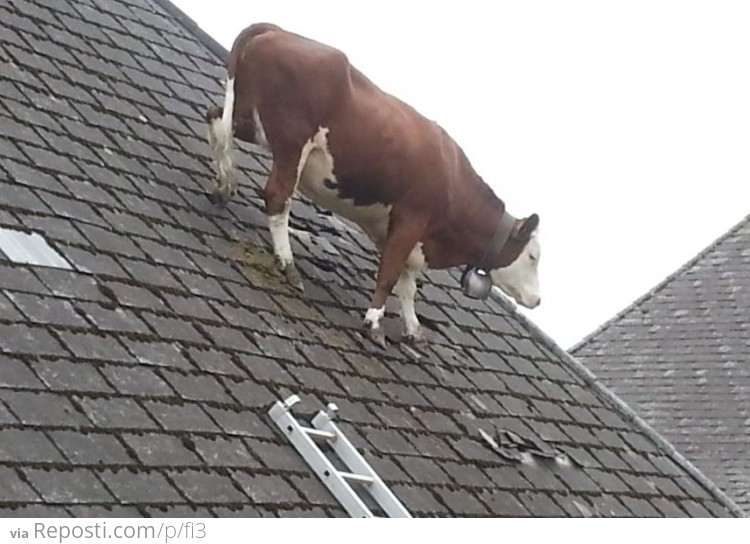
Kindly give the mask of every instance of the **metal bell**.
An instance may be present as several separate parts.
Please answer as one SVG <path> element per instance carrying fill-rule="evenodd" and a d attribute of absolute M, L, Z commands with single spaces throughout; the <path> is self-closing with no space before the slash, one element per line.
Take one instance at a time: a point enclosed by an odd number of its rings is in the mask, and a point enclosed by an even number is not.
<path fill-rule="evenodd" d="M 477 268 L 470 268 L 463 274 L 462 283 L 463 291 L 466 296 L 477 299 L 486 299 L 490 294 L 492 287 L 492 280 L 487 271 Z"/>

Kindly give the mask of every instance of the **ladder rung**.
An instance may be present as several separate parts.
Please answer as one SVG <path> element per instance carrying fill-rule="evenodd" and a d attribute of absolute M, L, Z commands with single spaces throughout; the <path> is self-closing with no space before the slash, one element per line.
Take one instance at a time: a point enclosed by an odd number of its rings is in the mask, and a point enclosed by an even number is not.
<path fill-rule="evenodd" d="M 358 474 L 342 471 L 337 472 L 340 476 L 348 481 L 355 483 L 368 484 L 372 484 L 374 480 L 372 477 L 365 475 Z"/>
<path fill-rule="evenodd" d="M 335 434 L 331 432 L 316 429 L 307 427 L 300 427 L 302 431 L 306 433 L 308 436 L 314 440 L 323 440 L 321 441 L 334 440 L 335 438 Z"/>

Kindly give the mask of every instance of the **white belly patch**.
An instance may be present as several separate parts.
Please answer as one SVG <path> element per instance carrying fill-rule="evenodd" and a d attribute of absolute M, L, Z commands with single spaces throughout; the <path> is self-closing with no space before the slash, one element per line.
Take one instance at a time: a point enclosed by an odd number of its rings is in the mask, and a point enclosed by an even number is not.
<path fill-rule="evenodd" d="M 303 147 L 298 168 L 298 190 L 315 203 L 358 224 L 373 240 L 377 244 L 381 244 L 386 239 L 391 206 L 382 204 L 375 204 L 364 206 L 355 206 L 353 200 L 340 198 L 336 178 L 334 172 L 334 158 L 328 148 L 328 128 L 320 127 L 318 131 Z"/>

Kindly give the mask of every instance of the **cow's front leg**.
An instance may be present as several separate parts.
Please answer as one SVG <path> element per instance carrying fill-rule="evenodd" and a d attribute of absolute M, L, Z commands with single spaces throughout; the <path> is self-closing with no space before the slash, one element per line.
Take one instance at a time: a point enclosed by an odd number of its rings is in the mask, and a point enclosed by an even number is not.
<path fill-rule="evenodd" d="M 277 158 L 274 162 L 270 176 L 264 191 L 264 195 L 271 236 L 275 255 L 282 271 L 291 285 L 303 291 L 302 279 L 295 265 L 289 237 L 289 213 L 291 205 L 291 198 L 297 182 L 297 161 L 281 160 Z"/>
<path fill-rule="evenodd" d="M 399 220 L 392 215 L 388 236 L 383 248 L 377 276 L 376 288 L 372 296 L 370 306 L 365 315 L 364 323 L 369 336 L 375 342 L 385 348 L 385 335 L 382 325 L 382 320 L 385 309 L 385 303 L 405 267 L 408 257 L 423 233 L 424 223 L 416 217 L 405 220 Z"/>
<path fill-rule="evenodd" d="M 415 309 L 415 297 L 417 292 L 416 273 L 408 268 L 402 272 L 393 290 L 400 300 L 402 317 L 404 322 L 404 340 L 410 343 L 415 343 L 420 342 L 423 338 L 419 321 Z"/>

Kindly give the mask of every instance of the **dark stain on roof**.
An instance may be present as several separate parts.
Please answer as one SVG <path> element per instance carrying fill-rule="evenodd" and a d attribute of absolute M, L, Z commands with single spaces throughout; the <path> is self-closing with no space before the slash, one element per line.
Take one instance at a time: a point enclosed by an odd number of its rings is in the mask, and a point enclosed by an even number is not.
<path fill-rule="evenodd" d="M 389 302 L 386 325 L 391 342 L 385 352 L 371 345 L 359 330 L 376 263 L 375 249 L 362 233 L 303 201 L 293 205 L 294 250 L 307 287 L 304 296 L 288 288 L 268 265 L 269 240 L 260 192 L 270 161 L 258 149 L 240 145 L 241 190 L 225 210 L 211 206 L 205 194 L 213 175 L 204 134 L 203 110 L 222 98 L 222 52 L 196 32 L 195 25 L 162 0 L 8 0 L 0 8 L 0 227 L 39 232 L 73 266 L 73 272 L 0 261 L 0 516 L 249 516 L 344 515 L 343 511 L 288 442 L 275 433 L 265 414 L 271 402 L 296 392 L 310 413 L 334 401 L 340 408 L 340 426 L 414 515 L 545 516 L 728 516 L 733 507 L 539 331 L 502 300 L 475 301 L 462 297 L 454 270 L 426 274 L 417 309 L 429 325 L 429 344 L 417 350 L 400 345 L 396 309 Z M 485 435 L 493 436 L 504 456 L 488 444 Z"/>

